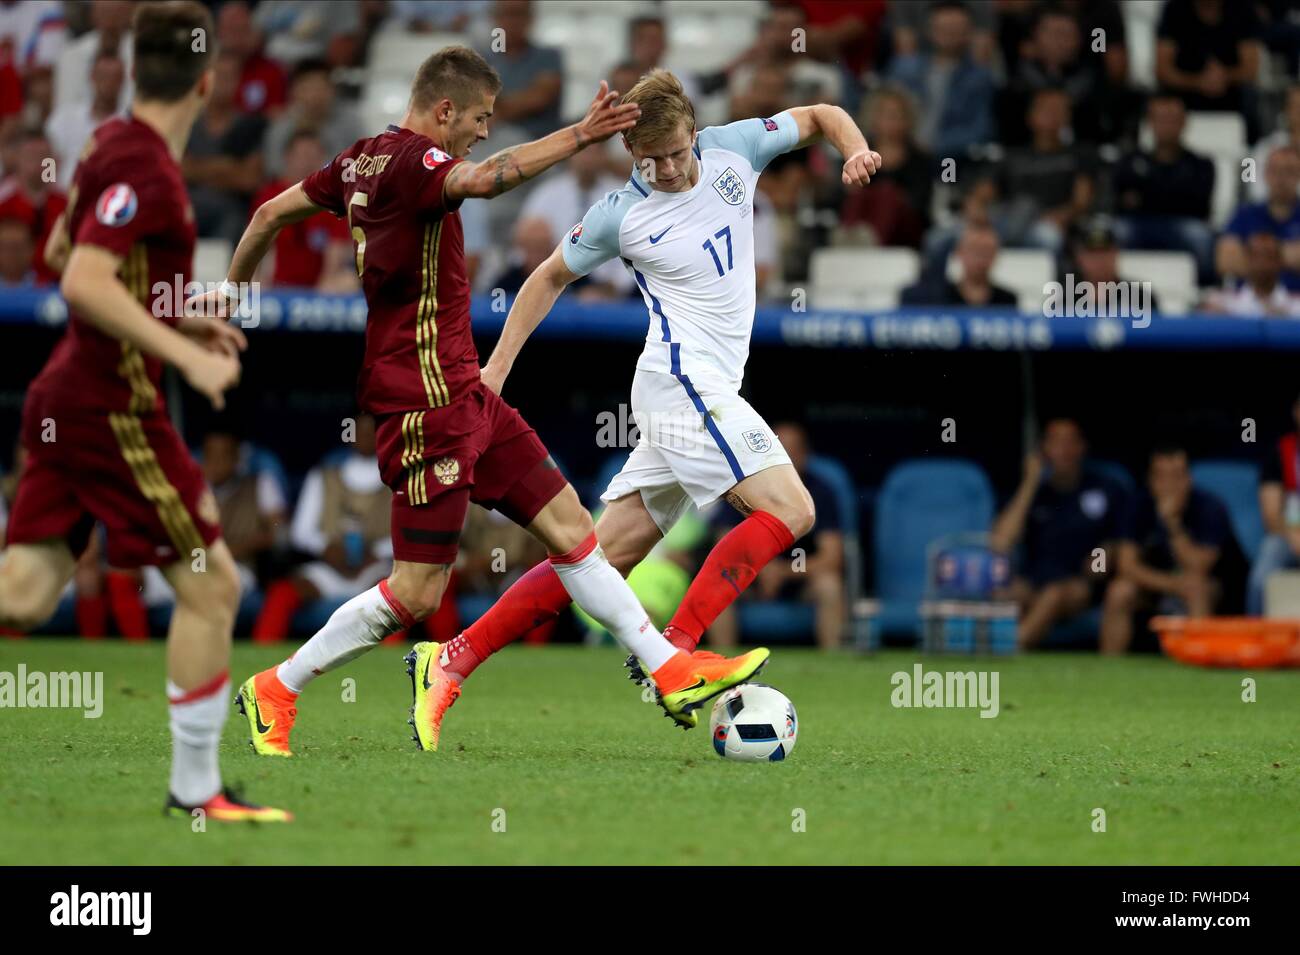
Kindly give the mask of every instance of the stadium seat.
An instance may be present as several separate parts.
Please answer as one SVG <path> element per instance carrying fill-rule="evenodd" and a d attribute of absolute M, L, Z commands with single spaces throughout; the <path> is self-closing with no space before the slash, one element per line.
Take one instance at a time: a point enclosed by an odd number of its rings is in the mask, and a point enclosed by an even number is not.
<path fill-rule="evenodd" d="M 1137 483 L 1128 469 L 1120 463 L 1104 459 L 1089 458 L 1086 464 L 1120 484 L 1131 497 L 1137 494 Z"/>
<path fill-rule="evenodd" d="M 1119 5 L 1125 22 L 1125 43 L 1129 64 L 1129 77 L 1132 84 L 1143 90 L 1155 89 L 1155 65 L 1156 31 L 1163 0 L 1129 0 Z M 1090 42 L 1091 38 L 1084 38 L 1084 42 Z"/>
<path fill-rule="evenodd" d="M 760 17 L 747 10 L 739 2 L 709 6 L 691 2 L 667 20 L 670 59 L 677 68 L 699 72 L 713 72 L 719 70 L 735 57 L 751 46 L 757 35 Z"/>
<path fill-rule="evenodd" d="M 813 252 L 810 272 L 811 286 L 811 303 L 814 308 L 827 309 L 839 308 L 890 309 L 896 307 L 902 289 L 916 282 L 920 274 L 920 258 L 914 250 L 905 248 L 839 248 L 820 248 Z"/>
<path fill-rule="evenodd" d="M 1188 313 L 1197 296 L 1197 276 L 1195 259 L 1190 253 L 1173 251 L 1139 251 L 1128 250 L 1119 252 L 1118 263 L 1118 272 L 1125 280 L 1151 282 L 1159 307 L 1163 314 L 1180 316 Z"/>
<path fill-rule="evenodd" d="M 432 53 L 445 46 L 469 42 L 464 35 L 453 33 L 412 34 L 398 29 L 383 29 L 374 36 L 366 68 L 361 101 L 358 109 L 359 117 L 365 129 L 382 130 L 387 124 L 400 120 L 405 110 L 410 94 L 412 79 L 421 63 Z"/>
<path fill-rule="evenodd" d="M 994 495 L 988 478 L 979 466 L 967 460 L 937 458 L 906 461 L 890 470 L 876 499 L 875 542 L 876 593 L 880 603 L 880 627 L 883 632 L 919 635 L 919 604 L 925 590 L 927 549 L 932 540 L 955 533 L 988 530 L 994 515 Z"/>
<path fill-rule="evenodd" d="M 1191 472 L 1194 484 L 1219 496 L 1227 506 L 1234 531 L 1240 546 L 1249 560 L 1254 561 L 1265 533 L 1259 508 L 1258 489 L 1258 467 L 1253 463 L 1231 460 L 1207 459 L 1192 463 Z"/>
<path fill-rule="evenodd" d="M 192 279 L 201 283 L 218 283 L 225 279 L 233 252 L 232 244 L 227 240 L 216 238 L 201 238 L 196 242 Z"/>

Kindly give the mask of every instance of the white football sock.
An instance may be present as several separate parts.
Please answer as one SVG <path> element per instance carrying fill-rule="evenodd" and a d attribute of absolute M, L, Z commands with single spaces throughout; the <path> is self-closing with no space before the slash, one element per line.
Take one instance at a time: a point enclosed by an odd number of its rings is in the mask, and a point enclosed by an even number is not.
<path fill-rule="evenodd" d="M 552 566 L 574 602 L 610 631 L 621 644 L 640 659 L 652 673 L 677 652 L 677 648 L 668 642 L 654 625 L 623 577 L 606 559 L 593 534 L 590 543 L 594 545 L 585 555 L 575 559 L 551 557 Z M 585 544 L 574 552 L 581 555 Z"/>
<path fill-rule="evenodd" d="M 207 802 L 221 791 L 221 780 L 218 765 L 218 747 L 227 713 L 230 684 L 224 672 L 216 681 L 189 693 L 168 679 L 166 686 L 169 703 L 169 721 L 173 744 L 173 752 L 170 777 L 170 792 L 184 806 L 197 806 Z"/>
<path fill-rule="evenodd" d="M 290 658 L 278 667 L 277 676 L 287 689 L 296 694 L 301 692 L 310 681 L 322 674 L 352 660 L 376 646 L 385 638 L 415 623 L 395 599 L 384 594 L 388 584 L 384 581 L 350 600 L 337 609 L 322 628 Z"/>

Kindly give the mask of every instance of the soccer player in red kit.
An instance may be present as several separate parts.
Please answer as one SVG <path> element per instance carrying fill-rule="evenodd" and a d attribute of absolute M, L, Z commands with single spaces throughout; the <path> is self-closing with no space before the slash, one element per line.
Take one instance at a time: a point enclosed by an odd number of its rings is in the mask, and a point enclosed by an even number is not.
<path fill-rule="evenodd" d="M 190 273 L 196 229 L 178 160 L 213 85 L 209 54 L 192 50 L 196 30 L 212 31 L 211 16 L 199 2 L 182 1 L 140 5 L 133 24 L 135 95 L 129 115 L 108 120 L 96 129 L 76 172 L 64 220 L 56 227 L 47 258 L 64 269 L 60 288 L 71 310 L 67 332 L 26 394 L 21 437 L 29 458 L 20 478 L 0 570 L 0 626 L 32 630 L 50 617 L 97 520 L 107 527 L 107 558 L 114 567 L 160 566 L 177 594 L 167 646 L 167 683 L 173 751 L 167 813 L 187 818 L 199 808 L 213 821 L 289 821 L 285 811 L 247 804 L 222 787 L 216 754 L 229 702 L 228 661 L 239 590 L 235 563 L 220 534 L 216 501 L 168 416 L 159 388 L 163 362 L 177 367 L 191 386 L 220 406 L 224 391 L 238 383 L 243 333 L 225 322 L 199 316 L 170 318 L 174 284 Z"/>
<path fill-rule="evenodd" d="M 572 597 L 647 666 L 667 714 L 686 727 L 697 723 L 696 708 L 725 689 L 752 677 L 768 658 L 764 648 L 731 660 L 709 654 L 692 655 L 670 645 L 656 629 L 624 580 L 598 548 L 590 516 L 522 416 L 483 385 L 469 320 L 470 299 L 458 206 L 467 197 L 492 198 L 589 146 L 633 125 L 639 110 L 620 104 L 604 83 L 582 121 L 541 139 L 502 151 L 478 164 L 464 160 L 476 142 L 485 138 L 500 80 L 482 56 L 465 47 L 448 47 L 430 56 L 417 72 L 403 123 L 359 141 L 318 171 L 260 207 L 235 251 L 226 282 L 203 303 L 218 310 L 234 303 L 237 285 L 250 279 L 279 230 L 324 208 L 349 220 L 357 269 L 369 309 L 365 353 L 358 389 L 361 408 L 378 419 L 378 453 L 383 479 L 393 491 L 392 528 L 395 567 L 389 579 L 343 605 L 292 658 L 245 681 L 238 698 L 248 718 L 254 748 L 265 755 L 287 755 L 298 695 L 310 680 L 364 652 L 436 610 L 446 585 L 470 500 L 498 510 L 535 535 L 548 549 L 557 576 Z M 435 750 L 444 713 L 461 692 L 450 663 L 468 644 L 419 643 L 407 658 L 413 685 L 412 725 L 420 748 Z"/>

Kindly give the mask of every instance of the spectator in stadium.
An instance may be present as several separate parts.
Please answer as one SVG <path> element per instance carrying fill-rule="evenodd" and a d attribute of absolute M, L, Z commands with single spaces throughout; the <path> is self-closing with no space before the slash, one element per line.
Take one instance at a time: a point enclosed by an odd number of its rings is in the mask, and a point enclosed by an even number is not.
<path fill-rule="evenodd" d="M 841 65 L 849 82 L 842 84 L 845 92 L 854 93 L 860 79 L 873 65 L 888 4 L 883 0 L 793 0 L 802 10 L 805 22 L 807 50 L 809 55 L 824 62 Z M 856 111 L 858 104 L 855 98 L 841 104 L 851 111 Z"/>
<path fill-rule="evenodd" d="M 94 93 L 88 82 L 95 64 L 103 53 L 115 54 L 123 65 L 125 76 L 121 104 L 129 102 L 133 92 L 131 73 L 133 55 L 131 25 L 135 4 L 127 0 L 98 0 L 89 4 L 91 29 L 75 39 L 68 41 L 58 58 L 53 87 L 53 109 L 59 110 L 76 106 L 84 107 Z"/>
<path fill-rule="evenodd" d="M 1256 173 L 1246 184 L 1247 197 L 1254 202 L 1262 202 L 1268 199 L 1267 178 L 1258 174 L 1266 168 L 1273 151 L 1285 145 L 1300 149 L 1300 83 L 1294 83 L 1287 88 L 1280 125 L 1276 130 L 1258 141 L 1251 150 L 1250 157 L 1254 162 Z"/>
<path fill-rule="evenodd" d="M 886 86 L 874 92 L 867 100 L 861 125 L 873 148 L 882 155 L 883 167 L 872 180 L 872 189 L 847 192 L 841 208 L 841 225 L 850 230 L 859 223 L 869 229 L 878 245 L 919 247 L 929 221 L 934 178 L 933 158 L 915 142 L 915 112 L 910 96 L 899 87 Z"/>
<path fill-rule="evenodd" d="M 1248 202 L 1239 207 L 1216 242 L 1215 253 L 1216 270 L 1226 279 L 1243 280 L 1247 273 L 1246 242 L 1251 235 L 1261 231 L 1269 231 L 1276 235 L 1281 243 L 1284 264 L 1283 283 L 1292 291 L 1300 290 L 1300 151 L 1292 145 L 1275 147 L 1264 168 L 1267 196 L 1264 202 Z"/>
<path fill-rule="evenodd" d="M 0 4 L 0 58 L 10 61 L 25 80 L 38 71 L 48 74 L 54 71 L 67 41 L 67 28 L 61 3 L 51 0 L 26 0 Z"/>
<path fill-rule="evenodd" d="M 918 101 L 920 122 L 915 134 L 920 144 L 941 159 L 962 156 L 972 147 L 993 140 L 995 81 L 989 69 L 976 61 L 972 53 L 973 27 L 971 15 L 965 4 L 951 0 L 941 0 L 930 5 L 928 23 L 930 46 L 928 51 L 895 57 L 889 68 L 888 79 L 908 89 Z"/>
<path fill-rule="evenodd" d="M 1259 25 L 1253 4 L 1223 0 L 1166 0 L 1157 28 L 1156 81 L 1159 86 L 1181 95 L 1191 110 L 1238 112 L 1244 114 L 1252 134 L 1254 125 L 1254 87 L 1259 68 L 1260 46 L 1258 41 Z"/>
<path fill-rule="evenodd" d="M 199 236 L 224 238 L 233 243 L 238 242 L 247 220 L 249 202 L 263 180 L 262 141 L 266 131 L 264 117 L 241 112 L 237 100 L 241 65 L 237 56 L 223 52 L 216 57 L 212 92 L 206 108 L 194 126 L 180 166 L 188 185 Z"/>
<path fill-rule="evenodd" d="M 531 42 L 532 8 L 529 0 L 495 0 L 491 16 L 493 25 L 503 31 L 503 49 L 495 51 L 496 42 L 480 51 L 501 77 L 502 88 L 495 101 L 493 123 L 515 127 L 514 135 L 506 137 L 499 129 L 493 129 L 493 137 L 517 141 L 542 137 L 559 126 L 562 88 L 564 72 L 562 55 L 559 50 L 535 45 Z"/>
<path fill-rule="evenodd" d="M 1093 315 L 1128 318 L 1141 313 L 1143 309 L 1159 311 L 1159 298 L 1145 286 L 1133 286 L 1121 277 L 1118 269 L 1119 255 L 1118 233 L 1112 218 L 1101 213 L 1081 218 L 1071 230 L 1068 258 L 1064 264 L 1063 283 L 1068 290 L 1072 277 L 1076 302 L 1084 286 L 1091 286 Z M 1133 301 L 1132 295 L 1150 294 L 1150 302 Z"/>
<path fill-rule="evenodd" d="M 33 286 L 36 282 L 36 274 L 33 267 L 34 251 L 34 241 L 31 228 L 22 218 L 0 218 L 0 286 L 8 288 Z"/>
<path fill-rule="evenodd" d="M 846 619 L 846 598 L 844 568 L 844 529 L 841 523 L 834 489 L 807 470 L 812 450 L 806 430 L 799 424 L 784 421 L 772 427 L 811 496 L 816 514 L 816 523 L 812 530 L 796 541 L 784 557 L 779 555 L 766 564 L 741 599 L 800 601 L 813 603 L 815 610 L 815 643 L 821 650 L 834 650 L 842 646 Z M 724 611 L 708 629 L 709 644 L 715 647 L 735 647 L 739 636 L 738 619 L 734 603 Z M 719 538 L 744 518 L 735 509 L 718 507 L 711 515 Z"/>
<path fill-rule="evenodd" d="M 1244 282 L 1235 288 L 1215 289 L 1209 292 L 1203 304 L 1204 311 L 1249 318 L 1272 317 L 1300 318 L 1300 296 L 1288 290 L 1281 281 L 1282 267 L 1281 244 L 1272 232 L 1264 231 L 1253 234 L 1247 241 L 1247 272 Z"/>
<path fill-rule="evenodd" d="M 1032 29 L 1022 51 L 1018 66 L 1003 101 L 1008 105 L 1000 113 L 1004 141 L 1019 128 L 1018 118 L 1024 116 L 1026 103 L 1036 91 L 1051 88 L 1064 90 L 1070 98 L 1075 132 L 1081 140 L 1099 143 L 1108 127 L 1103 121 L 1107 75 L 1102 60 L 1085 49 L 1078 19 L 1074 13 L 1061 6 L 1047 5 L 1038 9 Z"/>
<path fill-rule="evenodd" d="M 609 192 L 619 189 L 627 180 L 623 177 L 616 177 L 608 172 L 610 150 L 600 144 L 579 152 L 567 162 L 545 174 L 529 193 L 520 213 L 521 219 L 544 219 L 548 224 L 553 248 L 583 217 L 585 213 Z M 597 268 L 589 277 L 592 281 L 578 287 L 589 294 L 595 288 L 603 295 L 623 297 L 633 291 L 634 283 L 621 261 L 610 261 Z"/>
<path fill-rule="evenodd" d="M 271 253 L 271 263 L 263 259 L 262 274 L 271 276 L 267 285 L 312 288 L 322 292 L 354 292 L 359 288 L 352 240 L 346 221 L 323 211 L 280 230 Z M 284 176 L 267 182 L 254 197 L 249 215 L 261 205 L 323 166 L 328 159 L 318 137 L 311 131 L 300 131 L 289 141 L 284 162 Z"/>
<path fill-rule="evenodd" d="M 374 586 L 389 574 L 392 564 L 390 529 L 391 492 L 382 482 L 377 461 L 374 419 L 364 414 L 355 419 L 355 439 L 349 451 L 331 454 L 307 474 L 290 527 L 291 546 L 313 558 L 289 578 L 271 583 L 252 631 L 255 642 L 275 642 L 287 638 L 294 614 L 303 603 L 323 598 L 341 603 Z"/>
<path fill-rule="evenodd" d="M 360 17 L 359 4 L 351 0 L 261 0 L 254 12 L 255 25 L 268 40 L 266 53 L 273 60 L 293 67 L 306 61 L 322 61 L 329 67 L 352 65 L 359 49 Z"/>
<path fill-rule="evenodd" d="M 931 45 L 928 27 L 930 3 L 892 3 L 888 5 L 884 26 L 884 37 L 890 56 L 904 56 L 930 52 Z M 997 32 L 999 13 L 995 0 L 967 0 L 965 5 L 972 19 L 971 54 L 976 63 L 992 68 L 997 50 Z"/>
<path fill-rule="evenodd" d="M 728 100 L 728 122 L 737 121 L 757 116 L 768 117 L 773 116 L 797 103 L 793 101 L 791 91 L 791 70 L 787 64 L 773 61 L 757 64 L 746 73 L 748 79 L 744 84 L 735 86 Z"/>
<path fill-rule="evenodd" d="M 974 307 L 1017 307 L 1017 296 L 1011 291 L 993 284 L 990 275 L 999 251 L 999 240 L 996 231 L 990 226 L 972 225 L 963 230 L 954 252 L 962 270 L 959 278 L 955 283 L 942 273 L 922 280 L 903 291 L 900 303 L 904 305 L 964 305 Z"/>
<path fill-rule="evenodd" d="M 1298 429 L 1289 431 L 1265 448 L 1260 464 L 1258 496 L 1260 512 L 1266 534 L 1250 570 L 1247 592 L 1246 613 L 1256 616 L 1263 615 L 1267 580 L 1277 571 L 1300 566 L 1300 397 L 1292 405 L 1291 414 Z"/>
<path fill-rule="evenodd" d="M 1180 97 L 1166 93 L 1153 95 L 1148 101 L 1147 116 L 1154 142 L 1152 150 L 1132 150 L 1119 161 L 1113 173 L 1113 190 L 1120 216 L 1115 220 L 1123 247 L 1188 252 L 1196 258 L 1200 283 L 1203 287 L 1214 282 L 1214 234 L 1208 223 L 1215 180 L 1215 168 L 1211 159 L 1192 152 L 1183 145 L 1187 111 Z"/>
<path fill-rule="evenodd" d="M 998 171 L 997 186 L 999 201 L 994 213 L 999 232 L 1010 246 L 1028 245 L 1060 253 L 1073 223 L 1090 209 L 1093 202 L 1096 160 L 1091 150 L 1071 145 L 1071 106 L 1069 97 L 1063 90 L 1046 87 L 1031 96 L 1026 121 L 1032 137 L 1029 145 L 1009 150 Z"/>
<path fill-rule="evenodd" d="M 462 33 L 471 30 L 475 23 L 487 13 L 489 6 L 487 0 L 391 0 L 388 4 L 390 19 L 404 31 L 415 33 L 442 32 Z"/>
<path fill-rule="evenodd" d="M 248 3 L 243 0 L 226 0 L 219 9 L 216 20 L 216 28 L 219 50 L 233 57 L 239 64 L 239 78 L 235 101 L 242 112 L 269 116 L 277 113 L 285 106 L 287 95 L 287 77 L 283 67 L 264 53 L 264 37 L 253 17 Z"/>
<path fill-rule="evenodd" d="M 45 264 L 42 252 L 56 221 L 67 205 L 67 196 L 55 186 L 57 168 L 51 163 L 52 149 L 44 134 L 35 128 L 22 134 L 18 144 L 12 173 L 0 181 L 0 219 L 15 218 L 24 221 L 28 226 L 34 241 L 30 263 L 39 284 L 57 283 L 58 275 Z"/>
<path fill-rule="evenodd" d="M 838 102 L 841 98 L 843 75 L 840 66 L 818 61 L 815 57 L 803 51 L 795 41 L 796 31 L 803 31 L 806 41 L 808 24 L 804 11 L 796 4 L 775 5 L 760 26 L 758 36 L 753 45 L 724 67 L 735 117 L 770 116 L 771 111 L 743 112 L 742 104 L 751 101 L 751 88 L 759 82 L 770 83 L 773 76 L 783 76 L 783 106 L 802 105 L 821 101 Z"/>
<path fill-rule="evenodd" d="M 89 75 L 90 98 L 65 103 L 57 107 L 46 123 L 45 130 L 57 163 L 57 181 L 68 186 L 72 184 L 81 152 L 96 127 L 102 122 L 121 111 L 127 101 L 123 96 L 126 78 L 124 63 L 113 50 L 103 50 L 96 57 Z"/>
<path fill-rule="evenodd" d="M 283 176 L 283 161 L 289 141 L 296 133 L 306 130 L 314 132 L 318 136 L 327 155 L 333 157 L 363 136 L 368 135 L 351 106 L 339 100 L 331 78 L 331 67 L 321 59 L 299 62 L 292 74 L 288 106 L 270 125 L 265 137 L 264 156 L 267 170 L 272 175 Z"/>
<path fill-rule="evenodd" d="M 1136 508 L 1132 538 L 1119 544 L 1117 570 L 1106 587 L 1100 635 L 1100 652 L 1110 655 L 1124 654 L 1133 642 L 1135 613 L 1148 616 L 1158 613 L 1196 617 L 1239 612 L 1245 576 L 1245 559 L 1238 546 L 1225 504 L 1217 496 L 1193 484 L 1186 449 L 1175 443 L 1157 446 L 1150 455 L 1146 489 Z"/>
<path fill-rule="evenodd" d="M 658 67 L 669 68 L 666 61 L 668 48 L 666 28 L 663 18 L 657 15 L 643 14 L 631 18 L 628 23 L 627 47 L 629 65 L 635 69 L 638 78 Z M 692 72 L 673 68 L 673 72 L 680 80 L 688 96 L 694 100 L 700 95 L 699 85 Z M 630 90 L 630 86 L 611 86 L 611 89 L 622 91 Z"/>
<path fill-rule="evenodd" d="M 776 156 L 768 165 L 758 181 L 758 190 L 766 199 L 761 213 L 756 202 L 755 238 L 757 255 L 760 215 L 771 219 L 763 226 L 773 234 L 773 274 L 788 282 L 806 278 L 813 244 L 806 223 L 806 213 L 811 212 L 809 198 L 812 177 L 802 152 L 791 152 Z"/>
<path fill-rule="evenodd" d="M 1113 566 L 1116 542 L 1132 539 L 1132 503 L 1122 484 L 1086 462 L 1087 445 L 1079 422 L 1067 417 L 1052 417 L 1045 422 L 1040 446 L 1025 457 L 1022 481 L 1009 503 L 995 520 L 989 537 L 992 548 L 1009 555 L 1019 546 L 1022 550 L 1021 567 L 1008 596 L 1020 605 L 1018 641 L 1022 649 L 1036 647 L 1056 625 L 1097 606 L 1107 570 Z"/>
<path fill-rule="evenodd" d="M 257 570 L 285 535 L 288 508 L 285 491 L 276 475 L 267 469 L 253 466 L 253 447 L 225 428 L 217 428 L 204 435 L 200 458 L 205 477 L 217 501 L 223 534 L 237 563 L 245 597 L 257 590 Z"/>
<path fill-rule="evenodd" d="M 500 289 L 508 295 L 516 295 L 526 279 L 555 251 L 557 240 L 547 219 L 539 217 L 522 217 L 516 222 L 512 235 L 512 247 L 508 257 L 507 268 L 491 282 L 493 289 Z"/>

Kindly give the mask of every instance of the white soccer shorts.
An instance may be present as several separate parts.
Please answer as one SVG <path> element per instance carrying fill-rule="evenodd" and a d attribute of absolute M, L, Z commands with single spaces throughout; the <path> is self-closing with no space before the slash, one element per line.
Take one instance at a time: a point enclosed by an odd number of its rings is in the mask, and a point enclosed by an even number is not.
<path fill-rule="evenodd" d="M 637 490 L 659 529 L 666 535 L 692 500 L 700 511 L 715 502 L 743 479 L 770 467 L 791 463 L 788 454 L 764 419 L 739 394 L 692 382 L 689 376 L 637 370 L 633 381 L 631 407 L 640 437 L 628 460 L 601 497 L 607 503 Z"/>

